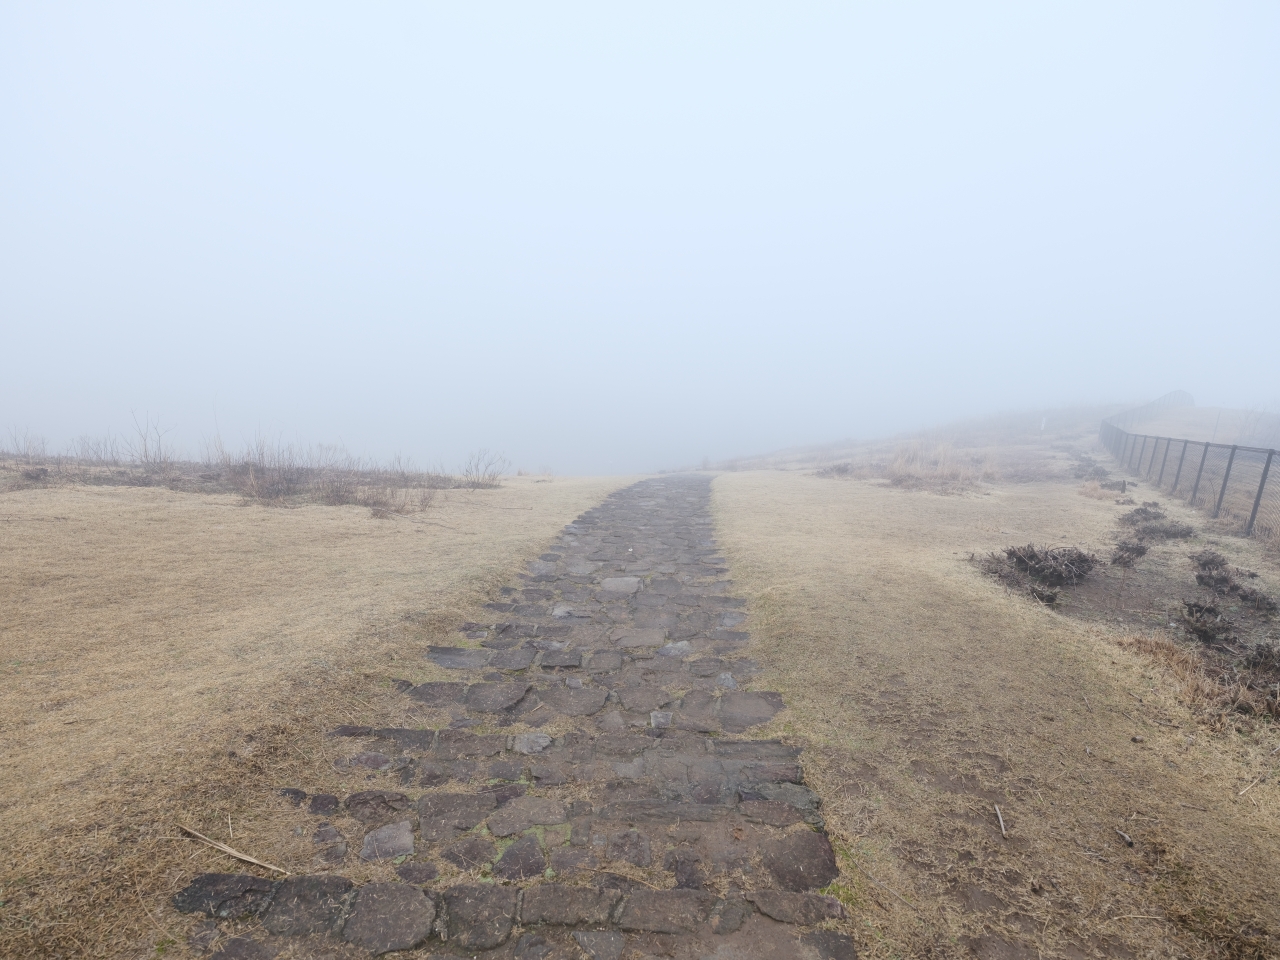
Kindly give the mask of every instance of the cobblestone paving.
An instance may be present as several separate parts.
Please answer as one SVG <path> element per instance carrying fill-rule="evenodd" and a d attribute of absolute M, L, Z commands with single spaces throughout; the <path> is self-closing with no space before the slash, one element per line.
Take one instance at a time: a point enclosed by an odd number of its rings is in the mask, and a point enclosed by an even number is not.
<path fill-rule="evenodd" d="M 453 717 L 444 729 L 337 727 L 332 734 L 352 742 L 350 764 L 398 771 L 405 791 L 366 791 L 343 798 L 284 790 L 285 797 L 316 814 L 320 861 L 340 864 L 346 856 L 397 860 L 400 882 L 355 885 L 332 872 L 273 881 L 245 874 L 204 874 L 174 898 L 178 910 L 206 916 L 204 935 L 222 960 L 301 956 L 365 956 L 412 949 L 420 954 L 541 960 L 660 957 L 845 959 L 855 957 L 851 940 L 825 926 L 844 915 L 838 900 L 815 893 L 838 876 L 816 795 L 804 784 L 798 749 L 777 741 L 751 739 L 751 728 L 769 720 L 783 706 L 779 694 L 749 689 L 758 668 L 743 655 L 742 601 L 730 596 L 726 568 L 714 545 L 706 477 L 648 479 L 619 492 L 566 527 L 562 535 L 490 609 L 496 623 L 460 625 L 469 646 L 431 647 L 428 658 L 458 675 L 456 681 L 405 685 L 404 696 Z M 247 917 L 262 919 L 255 936 L 215 940 L 216 922 Z M 367 826 L 362 839 L 344 838 L 324 818 L 342 810 Z M 444 865 L 448 875 L 466 880 L 447 887 L 435 881 Z M 553 737 L 537 729 L 549 725 L 572 731 Z"/>

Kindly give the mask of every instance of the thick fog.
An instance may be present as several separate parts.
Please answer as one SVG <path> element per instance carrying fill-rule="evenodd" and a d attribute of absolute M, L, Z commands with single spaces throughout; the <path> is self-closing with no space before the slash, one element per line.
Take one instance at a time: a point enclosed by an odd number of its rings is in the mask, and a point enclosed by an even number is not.
<path fill-rule="evenodd" d="M 0 14 L 0 425 L 29 429 L 59 447 L 78 435 L 129 431 L 132 415 L 157 417 L 192 454 L 217 429 L 229 445 L 254 436 L 343 444 L 358 454 L 454 465 L 477 446 L 504 451 L 515 467 L 571 473 L 639 471 L 934 424 L 966 415 L 1085 401 L 1142 400 L 1181 387 L 1202 403 L 1280 409 L 1280 5 L 1150 4 L 154 4 L 6 4 Z"/>

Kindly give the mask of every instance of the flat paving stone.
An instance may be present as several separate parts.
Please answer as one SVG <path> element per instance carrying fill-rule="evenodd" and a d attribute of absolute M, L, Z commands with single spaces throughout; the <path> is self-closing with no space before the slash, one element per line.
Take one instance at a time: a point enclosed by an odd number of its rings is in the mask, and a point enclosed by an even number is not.
<path fill-rule="evenodd" d="M 619 925 L 622 930 L 664 934 L 691 933 L 707 919 L 717 900 L 716 894 L 705 891 L 679 890 L 651 890 L 639 889 L 629 893 L 623 903 Z"/>
<path fill-rule="evenodd" d="M 541 876 L 547 868 L 547 862 L 536 835 L 525 835 L 506 848 L 493 867 L 493 875 L 498 879 L 510 881 L 519 881 Z"/>
<path fill-rule="evenodd" d="M 524 891 L 521 910 L 521 921 L 524 925 L 549 924 L 574 926 L 587 924 L 596 925 L 608 923 L 616 906 L 621 898 L 621 892 L 616 890 L 604 890 L 558 883 L 546 883 L 527 887 Z"/>
<path fill-rule="evenodd" d="M 424 841 L 436 842 L 450 840 L 481 823 L 497 806 L 497 798 L 491 793 L 426 793 L 419 799 L 418 806 L 421 835 Z"/>
<path fill-rule="evenodd" d="M 826 920 L 843 918 L 846 914 L 840 901 L 833 897 L 813 894 L 766 890 L 746 894 L 746 899 L 752 902 L 760 912 L 778 921 L 791 924 L 816 925 Z"/>
<path fill-rule="evenodd" d="M 376 956 L 393 951 L 414 949 L 426 941 L 430 935 L 436 912 L 433 903 L 416 887 L 398 883 L 370 883 L 358 889 L 342 931 L 343 939 L 362 947 Z"/>
<path fill-rule="evenodd" d="M 407 691 L 407 696 L 428 706 L 437 707 L 445 706 L 461 701 L 465 693 L 466 685 L 462 683 L 433 681 L 418 685 Z"/>
<path fill-rule="evenodd" d="M 515 919 L 518 892 L 517 888 L 488 884 L 455 886 L 444 892 L 449 939 L 464 949 L 486 950 L 499 946 L 508 939 Z"/>
<path fill-rule="evenodd" d="M 402 821 L 385 825 L 367 833 L 363 841 L 360 858 L 369 862 L 381 862 L 405 856 L 412 856 L 414 852 L 413 821 Z"/>
<path fill-rule="evenodd" d="M 781 888 L 788 891 L 803 892 L 822 888 L 840 876 L 832 846 L 825 835 L 806 829 L 800 829 L 761 845 L 762 862 Z"/>
<path fill-rule="evenodd" d="M 467 648 L 436 646 L 429 646 L 426 655 L 428 660 L 447 669 L 478 669 L 487 665 L 494 654 L 491 650 L 482 648 Z"/>
<path fill-rule="evenodd" d="M 658 648 L 664 646 L 667 641 L 667 630 L 663 628 L 623 628 L 615 631 L 614 642 L 616 646 L 623 649 L 652 648 Z"/>
<path fill-rule="evenodd" d="M 173 897 L 173 906 L 181 913 L 201 913 L 214 918 L 231 920 L 260 915 L 270 903 L 278 884 L 264 878 L 246 874 L 207 873 L 199 876 Z"/>
<path fill-rule="evenodd" d="M 463 870 L 476 870 L 494 860 L 498 854 L 496 845 L 487 838 L 479 836 L 470 836 L 450 844 L 441 851 L 441 858 Z"/>
<path fill-rule="evenodd" d="M 348 893 L 354 888 L 351 880 L 336 876 L 314 875 L 289 878 L 283 881 L 270 907 L 263 918 L 263 926 L 273 934 L 287 936 L 303 936 L 315 934 L 336 934 L 341 926 Z"/>
<path fill-rule="evenodd" d="M 633 576 L 613 577 L 603 579 L 600 584 L 600 591 L 606 594 L 627 595 L 636 593 L 641 585 L 641 578 Z"/>
<path fill-rule="evenodd" d="M 485 713 L 497 713 L 511 708 L 521 700 L 530 687 L 530 683 L 498 683 L 476 683 L 468 688 L 465 699 L 465 704 L 469 710 Z"/>
<path fill-rule="evenodd" d="M 488 664 L 491 668 L 499 670 L 522 670 L 527 668 L 532 664 L 537 652 L 536 648 L 526 647 L 515 648 L 496 652 Z"/>
<path fill-rule="evenodd" d="M 601 688 L 587 687 L 576 689 L 565 686 L 558 686 L 539 690 L 540 699 L 557 712 L 570 716 L 590 716 L 599 712 L 607 700 L 609 691 Z"/>
<path fill-rule="evenodd" d="M 343 802 L 349 815 L 367 824 L 384 822 L 395 818 L 411 808 L 412 804 L 409 798 L 401 792 L 376 791 L 362 791 L 351 795 Z"/>
<path fill-rule="evenodd" d="M 221 942 L 209 955 L 210 960 L 272 960 L 280 954 L 279 946 L 262 942 L 247 936 L 231 936 Z"/>
<path fill-rule="evenodd" d="M 563 824 L 567 822 L 567 811 L 565 805 L 559 801 L 549 798 L 525 796 L 511 801 L 490 817 L 488 821 L 488 828 L 493 835 L 499 837 L 513 836 L 534 826 Z"/>
<path fill-rule="evenodd" d="M 626 937 L 622 934 L 610 931 L 576 931 L 573 935 L 578 945 L 590 960 L 619 960 L 626 945 Z"/>
<path fill-rule="evenodd" d="M 540 753 L 553 743 L 553 737 L 543 733 L 526 733 L 517 735 L 514 739 L 513 749 L 520 754 L 531 755 Z"/>

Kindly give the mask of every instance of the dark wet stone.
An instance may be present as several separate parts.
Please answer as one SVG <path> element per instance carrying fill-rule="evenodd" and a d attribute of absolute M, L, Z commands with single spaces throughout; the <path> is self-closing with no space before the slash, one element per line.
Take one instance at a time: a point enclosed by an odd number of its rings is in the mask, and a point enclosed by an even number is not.
<path fill-rule="evenodd" d="M 364 737 L 372 735 L 372 728 L 368 726 L 346 725 L 340 725 L 329 732 L 328 736 L 337 738 Z"/>
<path fill-rule="evenodd" d="M 518 891 L 514 888 L 487 884 L 456 886 L 444 892 L 449 938 L 459 946 L 469 949 L 490 949 L 504 943 L 510 934 L 515 916 Z"/>
<path fill-rule="evenodd" d="M 752 692 L 736 691 L 726 693 L 721 699 L 719 718 L 725 730 L 735 733 L 740 733 L 752 726 L 764 723 L 771 719 L 784 706 L 781 694 L 774 692 Z"/>
<path fill-rule="evenodd" d="M 512 800 L 525 795 L 527 789 L 523 784 L 513 783 L 506 784 L 492 784 L 486 786 L 480 791 L 494 796 L 496 806 L 500 808 Z"/>
<path fill-rule="evenodd" d="M 221 943 L 209 956 L 211 960 L 273 960 L 279 953 L 279 948 L 244 936 L 232 936 Z"/>
<path fill-rule="evenodd" d="M 430 750 L 435 742 L 436 731 L 428 729 L 394 728 L 379 728 L 373 733 L 380 738 L 391 740 L 401 749 L 422 752 Z"/>
<path fill-rule="evenodd" d="M 435 905 L 416 887 L 398 883 L 372 883 L 359 888 L 342 932 L 343 938 L 377 955 L 393 951 L 414 949 L 429 937 L 435 917 Z"/>
<path fill-rule="evenodd" d="M 804 781 L 801 766 L 795 763 L 770 763 L 768 764 L 755 764 L 744 766 L 739 776 L 745 782 L 762 782 L 800 784 Z"/>
<path fill-rule="evenodd" d="M 325 794 L 316 794 L 311 797 L 308 806 L 308 812 L 313 815 L 327 816 L 336 812 L 339 808 L 339 798 L 333 795 Z"/>
<path fill-rule="evenodd" d="M 464 730 L 447 730 L 439 731 L 435 752 L 436 756 L 442 760 L 453 760 L 464 757 L 489 757 L 504 752 L 506 744 L 506 737 L 501 735 L 476 735 Z"/>
<path fill-rule="evenodd" d="M 333 876 L 303 876 L 289 878 L 283 881 L 271 906 L 263 917 L 263 925 L 273 934 L 291 936 L 336 933 L 341 924 L 345 903 L 353 884 L 345 878 Z"/>
<path fill-rule="evenodd" d="M 631 830 L 613 834 L 609 837 L 607 850 L 607 854 L 610 859 L 627 861 L 641 867 L 648 867 L 652 861 L 650 841 L 647 836 L 635 830 Z"/>
<path fill-rule="evenodd" d="M 334 765 L 343 768 L 361 768 L 378 771 L 383 771 L 390 768 L 392 761 L 390 757 L 382 753 L 367 751 L 362 751 L 344 760 L 340 760 Z"/>
<path fill-rule="evenodd" d="M 496 878 L 507 880 L 522 880 L 540 876 L 545 872 L 547 865 L 546 860 L 536 836 L 528 834 L 509 846 L 494 865 L 493 873 Z"/>
<path fill-rule="evenodd" d="M 705 879 L 699 867 L 701 857 L 692 849 L 676 848 L 667 852 L 663 859 L 663 868 L 675 873 L 676 889 L 703 889 Z"/>
<path fill-rule="evenodd" d="M 528 668 L 532 663 L 537 651 L 533 648 L 527 647 L 522 647 L 496 652 L 488 665 L 497 670 L 519 670 Z"/>
<path fill-rule="evenodd" d="M 488 777 L 492 779 L 511 781 L 517 781 L 523 778 L 525 766 L 522 761 L 513 761 L 502 760 L 491 763 L 487 769 Z"/>
<path fill-rule="evenodd" d="M 586 666 L 587 671 L 591 673 L 598 673 L 609 672 L 620 669 L 622 665 L 622 653 L 615 651 L 596 651 L 591 654 Z"/>
<path fill-rule="evenodd" d="M 602 890 L 556 883 L 547 883 L 525 888 L 521 912 L 521 922 L 527 926 L 538 924 L 576 925 L 585 924 L 604 924 L 609 922 L 613 910 L 622 896 L 619 890 Z"/>
<path fill-rule="evenodd" d="M 537 782 L 539 786 L 550 786 L 561 785 L 568 782 L 568 777 L 563 766 L 552 764 L 533 764 L 530 768 L 531 775 Z"/>
<path fill-rule="evenodd" d="M 541 666 L 545 668 L 576 668 L 581 666 L 581 652 L 574 650 L 555 650 L 546 652 L 542 655 Z"/>
<path fill-rule="evenodd" d="M 829 919 L 840 919 L 844 917 L 844 910 L 837 898 L 812 894 L 766 890 L 747 894 L 746 899 L 750 900 L 764 914 L 783 923 L 806 925 L 815 925 Z"/>
<path fill-rule="evenodd" d="M 526 796 L 512 800 L 488 818 L 488 827 L 491 833 L 499 837 L 511 836 L 529 829 L 534 826 L 561 824 L 567 822 L 567 812 L 563 803 L 550 798 Z"/>
<path fill-rule="evenodd" d="M 361 859 L 371 862 L 390 860 L 397 857 L 410 856 L 414 853 L 413 821 L 403 821 L 385 825 L 366 834 L 360 854 Z"/>
<path fill-rule="evenodd" d="M 312 842 L 319 844 L 325 844 L 337 842 L 344 839 L 343 834 L 336 828 L 328 823 L 322 823 L 317 827 L 312 836 Z"/>
<path fill-rule="evenodd" d="M 411 698 L 432 707 L 439 707 L 458 702 L 463 698 L 467 686 L 463 683 L 434 681 L 421 684 L 408 691 L 407 695 Z"/>
<path fill-rule="evenodd" d="M 510 603 L 496 602 L 489 602 L 484 604 L 485 609 L 487 609 L 502 613 L 508 613 L 512 611 L 515 605 Z"/>
<path fill-rule="evenodd" d="M 418 885 L 425 884 L 435 879 L 438 875 L 438 869 L 433 863 L 425 862 L 408 862 L 396 866 L 396 872 L 400 879 L 406 883 Z"/>
<path fill-rule="evenodd" d="M 800 757 L 800 749 L 775 740 L 765 740 L 755 741 L 747 740 L 745 741 L 717 741 L 713 743 L 711 749 L 716 756 L 726 760 L 758 761 L 794 759 Z"/>
<path fill-rule="evenodd" d="M 592 960 L 619 960 L 625 947 L 626 940 L 624 935 L 610 931 L 577 931 L 573 935 L 580 948 Z"/>
<path fill-rule="evenodd" d="M 691 661 L 688 666 L 689 672 L 696 677 L 704 678 L 717 676 L 723 669 L 723 661 L 718 658 L 708 658 Z"/>
<path fill-rule="evenodd" d="M 764 866 L 774 877 L 783 890 L 802 892 L 818 889 L 827 885 L 839 876 L 839 871 L 831 844 L 825 835 L 806 829 L 797 831 L 762 844 L 761 851 Z"/>
<path fill-rule="evenodd" d="M 260 914 L 270 903 L 277 884 L 267 879 L 245 874 L 206 873 L 197 877 L 186 887 L 175 895 L 172 902 L 178 911 L 184 913 L 200 913 L 220 919 L 233 919 Z"/>
<path fill-rule="evenodd" d="M 673 698 L 666 690 L 652 686 L 618 688 L 618 694 L 624 709 L 637 713 L 648 713 L 661 708 L 672 702 Z"/>
<path fill-rule="evenodd" d="M 712 929 L 714 933 L 721 935 L 732 933 L 738 930 L 746 919 L 754 913 L 753 907 L 742 899 L 730 899 L 722 902 L 716 911 L 712 919 Z"/>
<path fill-rule="evenodd" d="M 467 708 L 478 712 L 497 713 L 515 706 L 524 696 L 531 684 L 523 682 L 518 683 L 477 683 L 468 688 L 465 700 Z"/>
<path fill-rule="evenodd" d="M 295 807 L 300 807 L 302 801 L 307 798 L 307 793 L 303 790 L 296 788 L 284 788 L 278 792 L 280 796 L 284 798 Z"/>
<path fill-rule="evenodd" d="M 779 801 L 761 800 L 742 801 L 739 807 L 740 811 L 749 819 L 753 821 L 776 827 L 785 827 L 805 821 L 803 813 L 790 805 Z"/>
<path fill-rule="evenodd" d="M 526 933 L 521 935 L 519 939 L 513 946 L 511 956 L 513 960 L 556 960 L 565 956 L 563 952 L 559 950 L 542 935 L 534 933 Z"/>
<path fill-rule="evenodd" d="M 785 803 L 796 809 L 806 821 L 816 826 L 821 823 L 821 816 L 817 813 L 821 802 L 817 795 L 808 787 L 789 783 L 752 783 L 740 785 L 739 797 L 745 801 L 766 800 Z"/>
<path fill-rule="evenodd" d="M 597 864 L 595 856 L 588 849 L 568 847 L 552 850 L 551 857 L 551 867 L 557 875 L 565 875 L 583 871 L 594 870 Z"/>
<path fill-rule="evenodd" d="M 325 848 L 318 853 L 313 859 L 313 866 L 320 867 L 336 866 L 344 862 L 349 851 L 348 844 L 344 841 Z"/>
<path fill-rule="evenodd" d="M 834 931 L 820 930 L 808 932 L 802 935 L 801 941 L 817 953 L 819 960 L 857 960 L 856 946 L 851 937 Z"/>
<path fill-rule="evenodd" d="M 493 655 L 491 650 L 480 648 L 466 648 L 435 646 L 430 646 L 426 655 L 428 660 L 446 669 L 478 669 L 487 665 Z"/>
<path fill-rule="evenodd" d="M 717 899 L 715 893 L 689 890 L 656 890 L 636 889 L 629 893 L 624 901 L 619 926 L 623 930 L 654 933 L 675 934 L 692 932 L 699 924 L 706 920 Z"/>
<path fill-rule="evenodd" d="M 436 842 L 452 839 L 462 832 L 478 825 L 498 804 L 493 794 L 427 793 L 418 802 L 421 835 L 424 841 Z"/>
<path fill-rule="evenodd" d="M 726 809 L 718 806 L 653 799 L 615 801 L 605 805 L 599 815 L 602 819 L 627 822 L 654 822 L 667 823 L 681 821 L 710 822 L 726 816 Z"/>
<path fill-rule="evenodd" d="M 552 709 L 569 716 L 590 716 L 602 710 L 609 692 L 603 688 L 585 687 L 577 690 L 562 685 L 539 690 L 539 697 Z"/>
<path fill-rule="evenodd" d="M 444 848 L 440 854 L 442 858 L 463 870 L 473 870 L 493 861 L 497 854 L 496 846 L 485 837 L 474 836 L 461 839 Z"/>
<path fill-rule="evenodd" d="M 375 790 L 358 792 L 348 797 L 344 803 L 351 816 L 365 823 L 380 823 L 393 819 L 411 807 L 411 801 L 406 795 L 396 792 Z"/>
<path fill-rule="evenodd" d="M 594 745 L 596 755 L 612 757 L 631 757 L 653 747 L 653 741 L 648 737 L 640 735 L 624 734 L 608 734 L 597 738 Z"/>

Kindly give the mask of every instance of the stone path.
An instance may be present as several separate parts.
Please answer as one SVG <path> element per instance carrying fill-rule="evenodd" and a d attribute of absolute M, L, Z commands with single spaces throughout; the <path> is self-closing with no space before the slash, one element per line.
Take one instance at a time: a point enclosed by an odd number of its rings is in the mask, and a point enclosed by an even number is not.
<path fill-rule="evenodd" d="M 566 527 L 558 542 L 489 608 L 496 623 L 460 625 L 468 646 L 430 648 L 429 659 L 457 674 L 457 680 L 404 686 L 404 696 L 452 720 L 440 729 L 338 727 L 332 733 L 351 742 L 349 764 L 399 772 L 403 792 L 375 790 L 340 798 L 290 789 L 282 794 L 316 815 L 320 861 L 339 865 L 347 855 L 394 860 L 402 882 L 355 885 L 333 872 L 271 881 L 246 874 L 204 874 L 175 897 L 177 909 L 209 918 L 201 932 L 221 960 L 301 956 L 358 956 L 413 949 L 419 954 L 540 960 L 660 957 L 853 959 L 853 943 L 829 927 L 844 914 L 838 900 L 815 893 L 838 876 L 835 857 L 823 830 L 819 799 L 804 783 L 798 749 L 777 741 L 752 739 L 750 731 L 783 707 L 779 694 L 749 690 L 757 666 L 743 656 L 742 601 L 730 596 L 726 567 L 714 546 L 708 478 L 693 476 L 646 480 L 619 492 Z M 217 939 L 217 921 L 260 917 L 254 935 Z M 341 811 L 366 825 L 363 838 L 345 838 L 325 819 Z"/>

